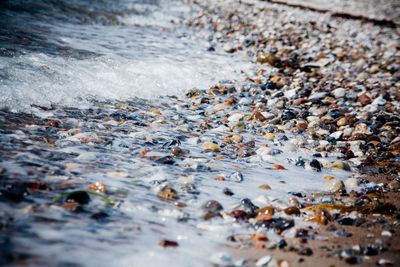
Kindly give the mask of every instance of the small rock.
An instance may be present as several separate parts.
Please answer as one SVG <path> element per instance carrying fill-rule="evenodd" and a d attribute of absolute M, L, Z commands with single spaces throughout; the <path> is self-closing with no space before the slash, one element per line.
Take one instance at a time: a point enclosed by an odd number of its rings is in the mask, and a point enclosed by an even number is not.
<path fill-rule="evenodd" d="M 231 196 L 235 194 L 228 188 L 224 188 L 223 191 L 224 194 L 228 196 Z"/>
<path fill-rule="evenodd" d="M 222 205 L 218 202 L 214 200 L 210 200 L 201 206 L 202 211 L 203 210 L 208 211 L 217 212 L 223 209 Z"/>
<path fill-rule="evenodd" d="M 275 138 L 275 135 L 272 133 L 267 133 L 268 134 L 264 135 L 264 138 L 268 140 Z"/>
<path fill-rule="evenodd" d="M 387 186 L 389 189 L 394 190 L 398 190 L 400 187 L 400 182 L 396 181 L 398 180 L 394 180 L 390 182 L 389 182 Z"/>
<path fill-rule="evenodd" d="M 232 259 L 230 255 L 224 252 L 214 253 L 210 258 L 210 262 L 217 265 L 222 266 L 231 266 L 232 264 Z"/>
<path fill-rule="evenodd" d="M 232 134 L 234 135 L 230 136 L 230 138 L 233 142 L 237 143 L 241 143 L 243 140 L 243 136 L 242 136 L 238 134 Z"/>
<path fill-rule="evenodd" d="M 283 150 L 283 151 L 288 152 L 295 152 L 297 149 L 296 145 L 291 142 L 287 142 L 284 147 Z"/>
<path fill-rule="evenodd" d="M 358 187 L 359 186 L 359 182 L 357 178 L 348 178 L 344 183 L 347 189 L 354 189 Z"/>
<path fill-rule="evenodd" d="M 342 161 L 337 161 L 335 162 L 328 167 L 331 168 L 336 168 L 348 171 L 350 171 L 351 168 L 350 167 L 348 164 Z"/>
<path fill-rule="evenodd" d="M 178 195 L 175 189 L 174 190 L 171 186 L 167 185 L 168 186 L 165 186 L 157 193 L 158 197 L 162 199 L 163 200 L 173 200 L 178 199 Z"/>
<path fill-rule="evenodd" d="M 271 256 L 267 255 L 262 257 L 256 262 L 256 266 L 260 266 L 262 267 L 266 266 L 271 262 L 272 258 Z"/>
<path fill-rule="evenodd" d="M 271 188 L 269 185 L 265 184 L 261 185 L 260 184 L 259 188 L 265 190 L 270 190 Z"/>
<path fill-rule="evenodd" d="M 384 259 L 380 259 L 377 263 L 378 266 L 394 266 L 394 262 Z"/>
<path fill-rule="evenodd" d="M 313 254 L 313 250 L 312 252 L 311 248 L 305 247 L 304 248 L 300 248 L 300 250 L 298 252 L 299 255 L 310 256 Z"/>
<path fill-rule="evenodd" d="M 234 123 L 239 121 L 243 119 L 244 115 L 240 113 L 236 113 L 232 114 L 232 115 L 228 117 L 228 121 Z"/>
<path fill-rule="evenodd" d="M 234 173 L 229 176 L 229 180 L 231 180 L 239 183 L 243 181 L 243 176 L 241 172 L 236 172 Z"/>
<path fill-rule="evenodd" d="M 342 218 L 336 221 L 341 225 L 353 225 L 354 223 L 354 219 L 347 217 L 343 218 Z"/>
<path fill-rule="evenodd" d="M 207 149 L 209 149 L 213 151 L 214 152 L 216 152 L 220 150 L 220 147 L 218 145 L 211 142 L 205 142 L 202 146 L 202 148 Z"/>
<path fill-rule="evenodd" d="M 314 170 L 317 170 L 315 171 L 320 172 L 322 167 L 321 163 L 316 159 L 313 159 L 310 163 L 310 167 Z"/>
<path fill-rule="evenodd" d="M 171 149 L 170 153 L 174 156 L 177 157 L 184 156 L 185 154 L 185 153 L 180 147 L 176 146 L 175 147 Z"/>
<path fill-rule="evenodd" d="M 178 245 L 178 243 L 176 241 L 166 240 L 165 239 L 159 242 L 159 244 L 160 246 L 165 247 L 177 247 Z"/>
<path fill-rule="evenodd" d="M 333 232 L 334 235 L 342 237 L 351 237 L 352 235 L 352 234 L 343 230 L 337 230 Z"/>
<path fill-rule="evenodd" d="M 290 207 L 289 207 L 285 209 L 284 208 L 284 212 L 288 215 L 294 215 L 298 216 L 300 215 L 300 211 L 299 208 L 298 208 L 294 206 Z"/>
<path fill-rule="evenodd" d="M 164 164 L 171 165 L 175 163 L 175 161 L 173 157 L 171 156 L 165 156 L 160 158 L 154 161 L 157 163 L 162 164 Z"/>
<path fill-rule="evenodd" d="M 76 202 L 82 205 L 87 204 L 89 203 L 90 199 L 89 194 L 84 191 L 77 191 L 69 194 L 66 199 L 66 202 Z"/>
<path fill-rule="evenodd" d="M 344 117 L 340 118 L 336 123 L 338 127 L 339 125 L 339 127 L 347 125 L 347 119 Z"/>
<path fill-rule="evenodd" d="M 346 94 L 346 90 L 343 88 L 338 88 L 332 91 L 332 92 L 334 96 L 336 99 L 344 97 Z"/>
<path fill-rule="evenodd" d="M 106 193 L 106 189 L 105 185 L 101 182 L 97 182 L 92 184 L 88 187 L 88 188 L 93 191 L 102 193 Z"/>
<path fill-rule="evenodd" d="M 338 179 L 333 179 L 324 184 L 323 189 L 326 191 L 332 192 L 336 192 L 338 190 L 342 188 L 344 188 L 344 184 L 342 180 Z"/>
<path fill-rule="evenodd" d="M 386 230 L 382 231 L 381 235 L 383 236 L 390 237 L 392 236 L 392 233 L 389 231 Z"/>

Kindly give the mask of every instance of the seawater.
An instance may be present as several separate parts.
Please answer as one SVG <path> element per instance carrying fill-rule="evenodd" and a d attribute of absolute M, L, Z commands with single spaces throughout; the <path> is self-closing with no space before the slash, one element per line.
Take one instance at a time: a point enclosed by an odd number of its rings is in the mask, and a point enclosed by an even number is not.
<path fill-rule="evenodd" d="M 181 25 L 181 20 L 191 12 L 190 7 L 174 1 L 68 1 L 49 1 L 3 1 L 0 13 L 0 33 L 2 37 L 0 41 L 0 108 L 7 108 L 13 111 L 34 112 L 35 106 L 48 107 L 55 104 L 78 107 L 87 106 L 90 99 L 115 99 L 135 97 L 154 98 L 164 95 L 176 95 L 187 89 L 195 88 L 206 88 L 219 80 L 233 78 L 238 68 L 238 61 L 220 53 L 206 51 L 210 44 L 205 40 L 193 40 L 190 30 Z"/>

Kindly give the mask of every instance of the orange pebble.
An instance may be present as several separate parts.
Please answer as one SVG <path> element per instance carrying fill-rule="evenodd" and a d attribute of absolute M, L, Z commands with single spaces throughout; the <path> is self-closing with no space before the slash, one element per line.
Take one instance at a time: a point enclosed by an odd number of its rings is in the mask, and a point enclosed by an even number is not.
<path fill-rule="evenodd" d="M 88 188 L 93 191 L 104 193 L 106 193 L 106 189 L 105 185 L 101 182 L 97 182 L 92 184 L 88 187 Z"/>
<path fill-rule="evenodd" d="M 265 234 L 259 234 L 255 235 L 252 235 L 251 239 L 257 241 L 262 241 L 267 242 L 269 240 Z"/>
<path fill-rule="evenodd" d="M 147 153 L 151 151 L 152 150 L 146 149 L 145 149 L 139 153 L 139 157 L 144 157 Z"/>
<path fill-rule="evenodd" d="M 273 168 L 276 170 L 286 170 L 286 168 L 281 165 L 277 164 L 273 165 Z"/>
<path fill-rule="evenodd" d="M 267 221 L 272 220 L 272 215 L 268 214 L 263 214 L 261 215 L 260 215 L 255 218 L 257 222 L 263 221 Z"/>
<path fill-rule="evenodd" d="M 261 243 L 256 243 L 255 246 L 257 248 L 265 248 L 265 244 Z"/>

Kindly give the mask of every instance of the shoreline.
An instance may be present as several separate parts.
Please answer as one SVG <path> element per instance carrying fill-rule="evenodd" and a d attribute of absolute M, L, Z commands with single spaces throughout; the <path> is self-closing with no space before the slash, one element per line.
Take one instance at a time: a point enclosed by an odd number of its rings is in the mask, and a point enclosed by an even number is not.
<path fill-rule="evenodd" d="M 198 259 L 197 265 L 236 266 L 340 266 L 348 264 L 391 266 L 399 262 L 400 236 L 400 176 L 400 58 L 398 29 L 316 13 L 270 3 L 246 1 L 188 1 L 198 13 L 184 20 L 185 25 L 200 29 L 197 37 L 209 40 L 209 54 L 214 51 L 235 54 L 251 63 L 254 68 L 242 73 L 243 79 L 223 81 L 208 88 L 188 89 L 184 95 L 164 97 L 154 100 L 126 99 L 94 102 L 91 108 L 84 109 L 55 106 L 50 108 L 53 116 L 46 118 L 0 110 L 0 193 L 0 264 L 27 265 L 45 265 L 51 263 L 70 265 L 97 265 L 99 261 L 111 263 L 120 261 L 134 266 L 142 264 L 167 264 L 185 266 Z M 83 254 L 97 256 L 96 260 L 88 263 Z M 81 253 L 78 240 L 81 236 L 85 253 Z M 63 251 L 74 253 L 73 259 Z"/>

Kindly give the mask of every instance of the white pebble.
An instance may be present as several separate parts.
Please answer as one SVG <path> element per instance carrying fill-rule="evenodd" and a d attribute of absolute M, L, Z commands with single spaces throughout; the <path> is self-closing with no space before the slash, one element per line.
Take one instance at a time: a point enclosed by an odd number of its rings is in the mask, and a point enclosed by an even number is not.
<path fill-rule="evenodd" d="M 268 264 L 272 259 L 273 258 L 269 255 L 265 256 L 261 258 L 256 262 L 256 266 L 267 266 Z"/>
<path fill-rule="evenodd" d="M 392 233 L 389 231 L 386 230 L 382 231 L 381 235 L 383 236 L 390 237 L 392 236 Z"/>

